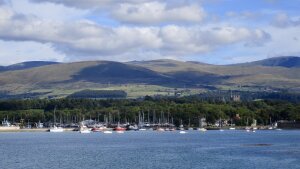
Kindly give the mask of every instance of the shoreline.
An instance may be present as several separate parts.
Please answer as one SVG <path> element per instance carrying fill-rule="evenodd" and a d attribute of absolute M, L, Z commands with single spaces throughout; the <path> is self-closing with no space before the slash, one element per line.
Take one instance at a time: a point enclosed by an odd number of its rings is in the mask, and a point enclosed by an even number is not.
<path fill-rule="evenodd" d="M 40 129 L 36 128 L 32 129 L 3 129 L 3 127 L 0 131 L 0 133 L 15 132 L 13 133 L 24 132 L 49 132 L 49 129 L 51 128 L 44 128 Z M 243 128 L 236 128 L 235 130 L 231 130 L 227 128 L 223 128 L 221 129 L 228 131 L 226 130 L 231 131 L 242 131 L 246 129 Z M 64 132 L 76 132 L 76 129 L 74 128 L 68 128 L 64 129 Z M 220 128 L 207 128 L 207 131 L 215 131 L 220 130 Z M 259 131 L 269 131 L 274 130 L 274 131 L 277 129 L 256 129 Z M 291 128 L 288 128 L 284 129 L 280 129 L 283 130 L 300 130 L 300 129 L 294 128 L 295 129 Z M 199 131 L 197 130 L 191 130 L 194 131 Z M 181 131 L 179 130 L 174 130 L 177 131 Z M 188 131 L 190 130 L 185 130 Z"/>

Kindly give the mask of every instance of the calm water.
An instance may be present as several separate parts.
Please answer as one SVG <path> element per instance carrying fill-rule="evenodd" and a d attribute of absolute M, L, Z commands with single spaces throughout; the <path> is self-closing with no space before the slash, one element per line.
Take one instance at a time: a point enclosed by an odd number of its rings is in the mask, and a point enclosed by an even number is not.
<path fill-rule="evenodd" d="M 73 169 L 106 168 L 110 169 L 117 168 L 127 169 L 144 168 L 184 169 L 201 168 L 247 168 L 251 169 L 258 168 L 300 168 L 300 131 L 258 131 L 255 133 L 247 133 L 244 131 L 209 131 L 205 133 L 194 131 L 184 134 L 180 134 L 178 132 L 164 132 L 164 133 L 145 131 L 147 132 L 127 132 L 123 134 L 117 134 L 115 133 L 110 135 L 101 133 L 81 134 L 75 132 L 65 133 L 0 133 L 0 169 L 33 169 L 37 168 L 66 169 L 72 168 Z"/>

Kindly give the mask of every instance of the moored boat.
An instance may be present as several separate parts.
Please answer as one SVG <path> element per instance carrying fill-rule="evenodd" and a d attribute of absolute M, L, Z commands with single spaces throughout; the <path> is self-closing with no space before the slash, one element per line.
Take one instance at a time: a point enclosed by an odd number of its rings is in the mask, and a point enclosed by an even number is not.
<path fill-rule="evenodd" d="M 202 131 L 203 132 L 207 131 L 207 129 L 203 128 L 197 128 L 198 131 Z"/>
<path fill-rule="evenodd" d="M 186 134 L 187 132 L 183 130 L 182 130 L 178 133 L 182 134 Z"/>
<path fill-rule="evenodd" d="M 91 130 L 85 126 L 81 126 L 79 130 L 79 133 L 86 134 L 91 133 Z"/>
<path fill-rule="evenodd" d="M 61 127 L 58 127 L 54 125 L 53 127 L 49 129 L 49 132 L 56 132 L 54 133 L 58 132 L 62 132 L 65 130 Z"/>

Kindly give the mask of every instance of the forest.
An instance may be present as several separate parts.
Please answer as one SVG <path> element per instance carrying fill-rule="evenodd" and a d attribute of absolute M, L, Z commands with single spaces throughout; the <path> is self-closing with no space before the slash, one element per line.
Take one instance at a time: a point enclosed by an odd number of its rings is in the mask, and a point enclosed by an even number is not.
<path fill-rule="evenodd" d="M 170 121 L 171 118 L 176 126 L 182 121 L 184 125 L 190 124 L 192 126 L 198 126 L 198 118 L 206 118 L 207 122 L 212 124 L 221 118 L 231 120 L 238 126 L 245 126 L 247 121 L 252 119 L 256 119 L 258 124 L 265 125 L 270 124 L 270 119 L 274 122 L 280 120 L 300 120 L 300 104 L 285 101 L 271 100 L 244 101 L 238 102 L 204 101 L 200 99 L 191 97 L 173 98 L 155 98 L 147 96 L 142 99 L 75 99 L 71 98 L 57 99 L 37 99 L 15 100 L 4 100 L 0 101 L 0 119 L 7 119 L 12 122 L 29 121 L 32 123 L 40 121 L 47 123 L 53 122 L 54 110 L 55 109 L 56 118 L 65 123 L 76 123 L 82 120 L 91 119 L 99 121 L 104 121 L 105 117 L 110 117 L 109 122 L 117 122 L 115 121 L 137 123 L 139 113 L 143 114 L 150 122 L 159 122 Z"/>

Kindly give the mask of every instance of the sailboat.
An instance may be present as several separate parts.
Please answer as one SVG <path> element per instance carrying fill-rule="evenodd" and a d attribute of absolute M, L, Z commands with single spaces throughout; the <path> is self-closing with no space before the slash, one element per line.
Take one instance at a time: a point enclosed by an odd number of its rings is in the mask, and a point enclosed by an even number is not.
<path fill-rule="evenodd" d="M 225 130 L 221 128 L 224 126 L 222 124 L 222 119 L 220 117 L 219 122 L 219 127 L 220 127 L 219 131 L 223 132 Z"/>
<path fill-rule="evenodd" d="M 62 127 L 58 127 L 55 125 L 56 121 L 55 110 L 56 112 L 56 106 L 55 106 L 53 114 L 54 116 L 53 127 L 49 129 L 49 132 L 56 132 L 54 133 L 59 132 L 63 132 L 64 131 Z"/>
<path fill-rule="evenodd" d="M 269 130 L 273 130 L 274 129 L 272 125 L 271 116 L 270 118 L 270 126 L 268 128 Z"/>
<path fill-rule="evenodd" d="M 228 129 L 231 130 L 235 130 L 237 128 L 233 127 L 232 119 L 230 119 L 231 124 L 229 125 L 232 126 Z"/>
<path fill-rule="evenodd" d="M 127 129 L 122 127 L 121 127 L 119 123 L 119 121 L 117 127 L 114 128 L 114 130 L 118 133 L 125 133 L 123 132 Z"/>
<path fill-rule="evenodd" d="M 197 128 L 198 131 L 202 131 L 203 132 L 207 131 L 207 129 L 203 128 L 203 125 L 201 121 L 201 118 L 199 118 L 199 128 Z"/>
<path fill-rule="evenodd" d="M 186 134 L 188 132 L 184 131 L 183 123 L 182 125 L 182 121 L 181 119 L 181 123 L 179 127 L 180 132 L 178 133 L 182 134 Z"/>
<path fill-rule="evenodd" d="M 79 133 L 86 134 L 91 133 L 91 131 L 87 126 L 82 123 L 84 122 L 81 122 L 79 130 Z"/>

